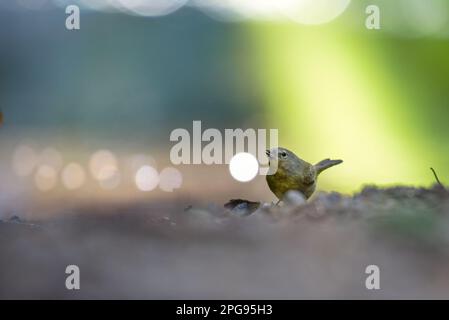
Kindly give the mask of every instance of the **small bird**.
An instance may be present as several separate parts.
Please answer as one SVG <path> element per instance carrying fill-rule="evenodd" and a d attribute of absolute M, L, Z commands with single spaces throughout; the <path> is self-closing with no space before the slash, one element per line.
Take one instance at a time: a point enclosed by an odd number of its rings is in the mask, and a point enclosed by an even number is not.
<path fill-rule="evenodd" d="M 301 192 L 307 200 L 312 195 L 316 188 L 317 178 L 321 172 L 331 167 L 339 164 L 343 162 L 342 160 L 337 160 L 325 159 L 313 165 L 299 158 L 290 150 L 283 148 L 275 148 L 265 151 L 269 159 L 270 168 L 277 168 L 277 171 L 273 174 L 265 176 L 270 189 L 276 196 L 279 200 L 278 203 L 282 200 L 285 193 L 290 190 L 296 190 Z"/>

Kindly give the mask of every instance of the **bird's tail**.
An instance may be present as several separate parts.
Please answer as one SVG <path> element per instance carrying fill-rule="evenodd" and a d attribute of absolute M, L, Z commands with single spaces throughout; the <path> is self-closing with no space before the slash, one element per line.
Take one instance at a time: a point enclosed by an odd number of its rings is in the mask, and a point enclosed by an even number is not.
<path fill-rule="evenodd" d="M 314 165 L 317 172 L 317 174 L 319 174 L 323 171 L 331 167 L 339 164 L 343 162 L 342 160 L 337 160 L 325 159 L 321 161 Z"/>

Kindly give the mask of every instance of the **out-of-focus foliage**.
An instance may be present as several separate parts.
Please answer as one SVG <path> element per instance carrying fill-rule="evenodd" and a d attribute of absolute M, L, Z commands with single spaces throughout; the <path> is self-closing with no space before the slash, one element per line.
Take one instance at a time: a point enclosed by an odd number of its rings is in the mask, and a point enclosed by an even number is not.
<path fill-rule="evenodd" d="M 287 5 L 297 9 L 301 1 L 280 1 L 281 7 L 272 1 L 182 1 L 154 2 L 150 7 L 136 7 L 132 1 L 75 1 L 81 6 L 82 18 L 81 30 L 73 32 L 66 30 L 64 25 L 66 1 L 22 1 L 1 4 L 0 19 L 0 103 L 7 119 L 2 135 L 11 133 L 10 129 L 29 129 L 58 138 L 61 145 L 66 141 L 95 146 L 95 139 L 108 140 L 121 145 L 132 143 L 167 147 L 169 134 L 176 127 L 190 128 L 192 120 L 202 120 L 205 126 L 222 128 L 257 127 L 280 128 L 280 143 L 311 162 L 327 157 L 343 158 L 345 164 L 323 176 L 319 187 L 347 192 L 356 190 L 366 183 L 428 185 L 433 179 L 427 168 L 434 165 L 443 180 L 449 178 L 448 109 L 449 93 L 449 4 L 444 1 L 336 1 L 334 9 L 322 13 L 330 15 L 327 20 L 315 12 L 315 20 L 302 16 L 303 11 L 285 10 Z M 381 8 L 381 30 L 365 29 L 365 8 L 370 3 Z M 323 24 L 308 26 L 305 21 Z"/>

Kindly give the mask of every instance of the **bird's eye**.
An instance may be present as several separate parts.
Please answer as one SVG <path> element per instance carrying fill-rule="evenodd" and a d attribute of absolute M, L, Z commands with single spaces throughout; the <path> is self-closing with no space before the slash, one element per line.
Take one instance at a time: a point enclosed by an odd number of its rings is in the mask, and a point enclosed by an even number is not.
<path fill-rule="evenodd" d="M 286 152 L 282 152 L 281 155 L 282 158 L 286 158 L 287 157 L 287 153 Z"/>

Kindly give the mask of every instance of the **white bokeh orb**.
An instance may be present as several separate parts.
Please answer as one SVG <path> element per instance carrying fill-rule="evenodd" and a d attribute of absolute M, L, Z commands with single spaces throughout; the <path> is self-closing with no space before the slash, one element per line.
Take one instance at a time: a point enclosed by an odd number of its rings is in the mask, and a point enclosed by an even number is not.
<path fill-rule="evenodd" d="M 182 184 L 182 180 L 183 180 L 181 172 L 175 168 L 171 167 L 167 167 L 162 170 L 159 177 L 160 179 L 159 187 L 164 191 L 169 192 L 173 192 L 173 190 L 180 188 Z"/>
<path fill-rule="evenodd" d="M 85 171 L 81 165 L 77 163 L 68 163 L 70 164 L 66 165 L 62 171 L 61 177 L 62 183 L 66 189 L 71 190 L 80 189 L 78 188 L 82 187 L 86 180 L 86 175 Z"/>
<path fill-rule="evenodd" d="M 229 164 L 229 170 L 232 177 L 238 181 L 242 182 L 246 182 L 250 181 L 254 179 L 258 173 L 259 169 L 259 164 L 255 156 L 249 153 L 242 152 L 233 156 Z"/>
<path fill-rule="evenodd" d="M 112 170 L 109 168 L 118 168 L 118 162 L 116 157 L 111 151 L 107 150 L 97 150 L 91 157 L 89 163 L 89 169 L 92 176 L 97 180 L 103 180 L 108 178 L 107 173 L 111 174 Z"/>
<path fill-rule="evenodd" d="M 342 14 L 348 7 L 351 1 L 349 0 L 277 0 L 276 3 L 278 8 L 282 14 L 294 21 L 302 24 L 311 25 L 317 25 L 327 23 L 333 20 Z"/>
<path fill-rule="evenodd" d="M 56 186 L 58 177 L 57 174 L 56 170 L 52 167 L 47 165 L 41 165 L 37 170 L 34 177 L 36 187 L 41 191 L 48 191 L 52 189 Z"/>
<path fill-rule="evenodd" d="M 157 171 L 153 167 L 146 165 L 140 168 L 136 173 L 135 178 L 135 182 L 137 187 L 140 191 L 144 191 L 147 192 L 152 190 L 156 188 L 159 183 L 159 176 Z"/>

